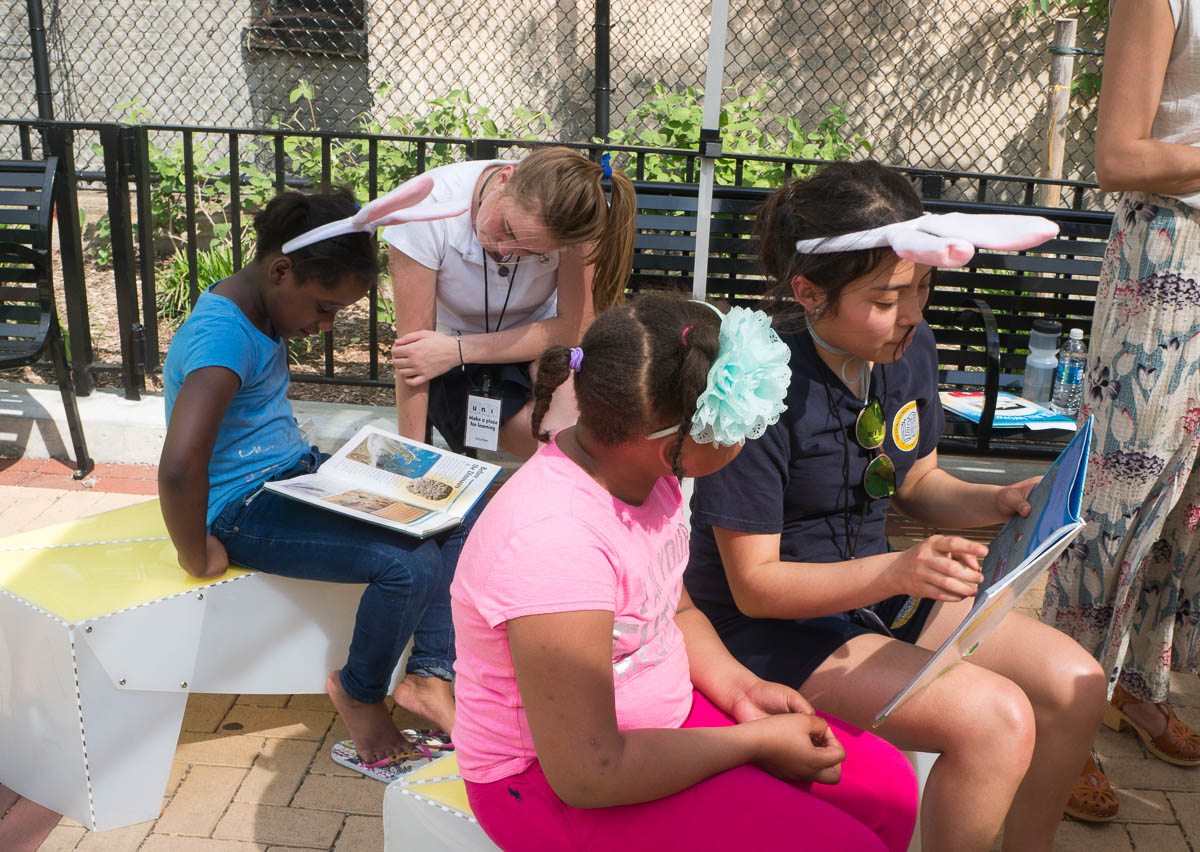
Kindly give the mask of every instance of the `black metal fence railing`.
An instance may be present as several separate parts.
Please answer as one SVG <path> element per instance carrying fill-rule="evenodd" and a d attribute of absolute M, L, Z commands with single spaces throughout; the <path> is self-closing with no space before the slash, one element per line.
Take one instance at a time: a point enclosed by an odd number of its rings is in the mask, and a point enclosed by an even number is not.
<path fill-rule="evenodd" d="M 249 212 L 282 188 L 332 182 L 352 184 L 360 198 L 373 198 L 412 175 L 448 161 L 512 156 L 539 143 L 523 140 L 300 131 L 290 129 L 84 123 L 0 120 L 0 128 L 16 140 L 16 150 L 0 150 L 0 157 L 35 158 L 54 154 L 62 158 L 64 196 L 58 202 L 62 270 L 72 367 L 81 393 L 90 392 L 93 373 L 119 371 L 125 396 L 136 399 L 145 388 L 145 378 L 159 369 L 165 353 L 162 295 L 165 287 L 163 237 L 168 237 L 165 258 L 186 273 L 173 279 L 183 301 L 194 303 L 202 286 L 200 263 L 224 239 L 228 244 L 227 271 L 239 269 L 247 258 L 243 239 L 250 221 Z M 991 207 L 1038 207 L 1052 189 L 1056 208 L 1103 209 L 1109 201 L 1092 183 L 903 167 L 924 199 L 970 202 Z M 84 274 L 85 257 L 76 201 L 80 188 L 103 184 L 106 230 L 100 238 L 112 276 L 120 341 L 119 364 L 94 358 Z M 323 333 L 318 357 L 293 370 L 293 381 L 379 387 L 393 386 L 383 343 L 390 330 L 388 293 L 372 287 L 366 308 L 365 354 L 349 368 L 339 362 L 340 348 L 330 333 Z M 697 151 L 590 143 L 566 143 L 596 160 L 605 152 L 635 180 L 695 185 L 701 163 Z M 775 186 L 821 160 L 729 153 L 718 160 L 718 182 L 724 186 Z M 82 137 L 91 138 L 102 169 L 75 171 L 72 156 Z"/>

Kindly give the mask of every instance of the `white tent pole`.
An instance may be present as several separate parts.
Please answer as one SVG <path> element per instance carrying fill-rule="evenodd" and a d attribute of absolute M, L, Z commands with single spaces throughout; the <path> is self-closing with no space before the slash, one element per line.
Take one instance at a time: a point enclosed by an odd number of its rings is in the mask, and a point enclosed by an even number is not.
<path fill-rule="evenodd" d="M 706 288 L 715 162 L 721 151 L 719 127 L 720 106 L 723 86 L 723 72 L 728 14 L 728 0 L 712 0 L 709 46 L 704 92 L 700 147 L 701 151 L 693 285 L 693 297 L 699 299 L 706 298 Z"/>

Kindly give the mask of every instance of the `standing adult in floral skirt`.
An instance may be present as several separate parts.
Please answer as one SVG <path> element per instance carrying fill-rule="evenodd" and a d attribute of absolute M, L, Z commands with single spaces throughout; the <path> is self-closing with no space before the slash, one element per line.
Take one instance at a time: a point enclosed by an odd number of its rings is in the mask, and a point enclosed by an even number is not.
<path fill-rule="evenodd" d="M 1116 730 L 1132 726 L 1151 754 L 1175 765 L 1200 766 L 1200 737 L 1176 716 L 1169 702 L 1171 669 L 1195 673 L 1200 669 L 1200 471 L 1194 470 L 1200 448 L 1200 90 L 1200 9 L 1193 0 L 1120 0 L 1111 4 L 1096 145 L 1096 173 L 1102 189 L 1122 192 L 1102 266 L 1080 418 L 1095 416 L 1095 434 L 1084 499 L 1085 530 L 1067 553 L 1050 569 L 1042 617 L 1089 648 L 1112 677 L 1105 723 Z M 1089 760 L 1067 811 L 1083 819 L 1106 820 L 1116 815 L 1117 800 L 1106 780 Z"/>

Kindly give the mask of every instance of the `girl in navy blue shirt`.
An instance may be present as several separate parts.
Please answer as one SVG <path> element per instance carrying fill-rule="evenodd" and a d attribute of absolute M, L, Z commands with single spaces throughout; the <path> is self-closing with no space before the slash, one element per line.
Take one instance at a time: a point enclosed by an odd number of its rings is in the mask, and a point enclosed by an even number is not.
<path fill-rule="evenodd" d="M 978 569 L 986 547 L 955 535 L 933 535 L 906 551 L 892 552 L 884 533 L 889 506 L 931 526 L 951 529 L 991 525 L 1031 510 L 1026 498 L 1036 479 L 1005 487 L 966 483 L 938 468 L 936 446 L 943 427 L 933 335 L 922 319 L 933 267 L 900 258 L 890 247 L 803 254 L 796 242 L 864 231 L 921 217 L 920 201 L 906 179 L 874 162 L 836 163 L 773 194 L 758 218 L 763 269 L 795 298 L 796 308 L 776 321 L 792 353 L 788 411 L 724 470 L 697 481 L 692 506 L 692 555 L 685 581 L 691 597 L 712 621 L 733 654 L 759 676 L 798 687 L 815 705 L 863 727 L 913 676 L 967 612 L 982 576 Z M 971 656 L 890 714 L 878 733 L 901 748 L 939 753 L 923 794 L 921 833 L 924 849 L 987 850 L 1003 824 L 1005 850 L 1048 850 L 1102 711 L 1106 679 L 1092 657 L 1066 636 L 1014 611 Z"/>

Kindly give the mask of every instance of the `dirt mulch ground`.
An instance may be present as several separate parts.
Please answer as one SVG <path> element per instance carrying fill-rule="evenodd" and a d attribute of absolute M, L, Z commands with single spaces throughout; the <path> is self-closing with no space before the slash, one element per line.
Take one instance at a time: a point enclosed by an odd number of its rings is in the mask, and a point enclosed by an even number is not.
<path fill-rule="evenodd" d="M 306 340 L 295 342 L 291 345 L 293 381 L 289 395 L 292 399 L 383 406 L 394 406 L 394 391 L 390 388 L 362 387 L 308 383 L 296 380 L 304 375 L 323 376 L 325 367 L 324 347 L 320 335 Z M 101 267 L 89 259 L 85 265 L 88 314 L 94 362 L 116 365 L 121 363 L 119 328 L 114 277 L 111 267 Z M 368 378 L 370 373 L 369 308 L 365 299 L 338 314 L 333 332 L 334 364 L 334 377 Z M 378 322 L 378 377 L 385 380 L 391 380 L 390 353 L 395 331 L 388 322 Z M 176 321 L 160 320 L 158 324 L 159 364 L 164 359 L 177 325 Z M 33 383 L 54 383 L 53 373 L 49 367 L 24 368 L 15 380 Z M 124 384 L 119 370 L 97 370 L 92 373 L 97 386 L 120 388 Z M 150 370 L 145 378 L 147 391 L 162 391 L 161 376 L 157 370 Z M 59 296 L 59 314 L 65 324 L 66 312 L 61 290 Z M 385 284 L 380 287 L 380 301 L 390 300 L 390 292 Z M 56 280 L 61 281 L 61 275 L 56 269 Z"/>

